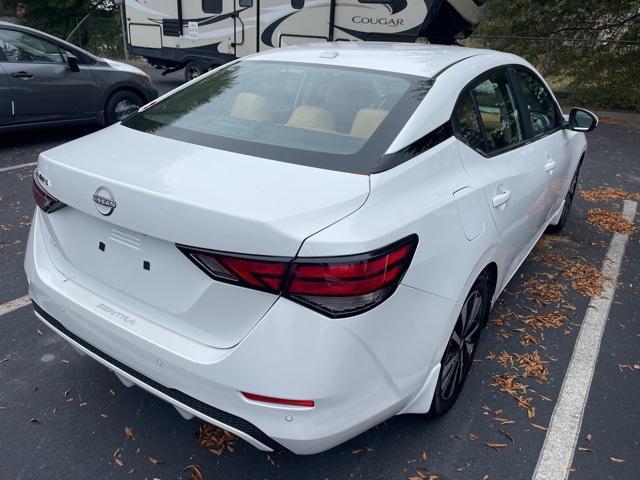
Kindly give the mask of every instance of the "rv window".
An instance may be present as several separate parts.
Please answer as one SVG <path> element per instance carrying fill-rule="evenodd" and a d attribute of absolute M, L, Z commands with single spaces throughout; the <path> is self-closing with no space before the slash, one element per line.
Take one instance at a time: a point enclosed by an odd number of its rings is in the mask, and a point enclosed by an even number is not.
<path fill-rule="evenodd" d="M 202 9 L 204 13 L 221 13 L 223 9 L 222 0 L 202 0 Z"/>
<path fill-rule="evenodd" d="M 125 126 L 157 135 L 223 150 L 292 163 L 355 173 L 370 173 L 428 90 L 423 87 L 425 78 L 380 71 L 297 63 L 256 61 L 252 60 L 229 65 L 173 94 L 124 122 Z"/>
<path fill-rule="evenodd" d="M 239 6 L 242 8 L 249 8 L 253 7 L 253 0 L 239 0 Z"/>
<path fill-rule="evenodd" d="M 359 0 L 359 3 L 369 3 L 388 4 L 393 4 L 395 0 Z"/>
<path fill-rule="evenodd" d="M 297 9 L 302 9 L 304 6 L 304 0 L 291 0 L 291 4 L 292 8 Z"/>

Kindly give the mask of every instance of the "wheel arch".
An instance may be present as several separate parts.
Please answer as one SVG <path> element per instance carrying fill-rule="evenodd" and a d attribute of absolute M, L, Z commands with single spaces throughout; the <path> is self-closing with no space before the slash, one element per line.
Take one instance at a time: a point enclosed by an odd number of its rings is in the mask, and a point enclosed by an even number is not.
<path fill-rule="evenodd" d="M 486 274 L 488 282 L 489 290 L 489 298 L 492 305 L 494 301 L 494 297 L 496 293 L 498 277 L 498 266 L 495 261 L 491 261 L 483 270 L 481 274 Z"/>
<path fill-rule="evenodd" d="M 125 84 L 123 85 L 119 85 L 115 86 L 108 91 L 105 95 L 103 101 L 103 109 L 110 99 L 117 93 L 124 91 L 129 91 L 139 96 L 142 100 L 146 102 L 145 95 L 143 91 L 134 85 Z"/>

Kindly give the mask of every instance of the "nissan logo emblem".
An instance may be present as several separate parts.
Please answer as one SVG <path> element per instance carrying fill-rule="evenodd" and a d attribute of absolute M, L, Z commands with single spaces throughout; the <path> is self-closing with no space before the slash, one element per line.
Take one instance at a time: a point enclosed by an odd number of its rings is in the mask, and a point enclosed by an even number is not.
<path fill-rule="evenodd" d="M 112 192 L 109 188 L 104 186 L 100 186 L 93 195 L 93 200 L 99 213 L 105 216 L 108 216 L 112 214 L 117 205 L 114 196 Z"/>

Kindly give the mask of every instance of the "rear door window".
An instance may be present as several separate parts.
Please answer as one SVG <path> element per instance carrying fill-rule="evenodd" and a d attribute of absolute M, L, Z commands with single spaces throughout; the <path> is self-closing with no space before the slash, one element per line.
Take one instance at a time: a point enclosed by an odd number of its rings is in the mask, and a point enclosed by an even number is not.
<path fill-rule="evenodd" d="M 482 77 L 462 94 L 457 104 L 454 116 L 454 126 L 460 139 L 469 146 L 488 155 L 494 155 L 516 147 L 525 141 L 526 137 L 520 113 L 518 109 L 515 95 L 508 80 L 506 71 L 498 71 Z"/>
<path fill-rule="evenodd" d="M 467 92 L 462 98 L 459 103 L 456 110 L 456 120 L 458 133 L 469 146 L 477 150 L 486 151 L 486 146 L 483 134 L 480 125 L 473 98 L 470 92 Z"/>
<path fill-rule="evenodd" d="M 543 82 L 532 73 L 522 69 L 516 69 L 516 77 L 520 86 L 524 103 L 527 108 L 534 136 L 540 136 L 555 130 L 559 127 L 560 119 L 555 102 Z"/>

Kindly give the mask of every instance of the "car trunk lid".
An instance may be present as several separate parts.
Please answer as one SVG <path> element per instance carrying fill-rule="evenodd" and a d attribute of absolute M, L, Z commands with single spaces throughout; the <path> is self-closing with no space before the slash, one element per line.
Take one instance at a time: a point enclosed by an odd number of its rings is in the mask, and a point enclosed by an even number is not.
<path fill-rule="evenodd" d="M 276 301 L 276 295 L 214 281 L 208 277 L 179 251 L 176 244 L 228 252 L 293 258 L 306 237 L 352 213 L 365 202 L 369 189 L 368 177 L 268 160 L 214 149 L 154 136 L 117 125 L 42 153 L 37 169 L 47 181 L 49 192 L 69 206 L 45 217 L 46 228 L 61 257 L 59 268 L 89 276 L 105 285 L 105 302 L 136 309 L 135 315 L 152 315 L 149 319 L 188 337 L 219 348 L 228 348 L 238 343 Z"/>

